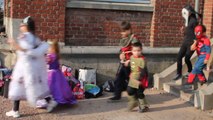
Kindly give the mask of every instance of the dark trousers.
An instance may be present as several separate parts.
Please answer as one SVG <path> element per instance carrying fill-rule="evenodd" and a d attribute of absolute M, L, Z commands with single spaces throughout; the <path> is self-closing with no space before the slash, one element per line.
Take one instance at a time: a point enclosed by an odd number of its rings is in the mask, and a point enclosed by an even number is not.
<path fill-rule="evenodd" d="M 129 96 L 134 96 L 138 99 L 144 99 L 145 95 L 144 96 L 144 91 L 145 89 L 141 87 L 138 88 L 140 89 L 133 88 L 128 86 L 127 88 L 127 92 Z"/>
<path fill-rule="evenodd" d="M 125 91 L 127 87 L 129 79 L 130 71 L 130 67 L 127 67 L 122 64 L 121 63 L 117 73 L 115 83 L 115 87 L 114 96 L 120 98 L 121 96 L 122 91 Z"/>
<path fill-rule="evenodd" d="M 177 58 L 177 74 L 182 74 L 182 58 L 185 57 L 185 62 L 187 65 L 189 74 L 192 70 L 192 64 L 190 60 L 190 59 L 193 54 L 195 52 L 190 50 L 191 44 L 187 43 L 183 43 L 179 51 Z"/>
<path fill-rule="evenodd" d="M 19 111 L 20 101 L 18 100 L 16 101 L 14 101 L 13 111 L 14 110 L 15 111 Z"/>

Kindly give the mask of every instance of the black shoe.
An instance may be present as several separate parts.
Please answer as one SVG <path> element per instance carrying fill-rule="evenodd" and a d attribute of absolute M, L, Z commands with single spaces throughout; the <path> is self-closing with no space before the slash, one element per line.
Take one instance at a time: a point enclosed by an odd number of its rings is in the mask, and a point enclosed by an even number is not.
<path fill-rule="evenodd" d="M 121 99 L 121 97 L 117 97 L 115 96 L 113 97 L 108 99 L 108 102 L 119 102 Z"/>
<path fill-rule="evenodd" d="M 184 78 L 188 78 L 188 77 L 190 73 L 188 72 L 184 75 L 183 76 Z"/>
<path fill-rule="evenodd" d="M 207 83 L 207 80 L 200 82 L 201 84 L 201 86 Z"/>
<path fill-rule="evenodd" d="M 177 74 L 173 79 L 173 80 L 177 80 L 183 77 L 182 76 L 181 74 Z"/>

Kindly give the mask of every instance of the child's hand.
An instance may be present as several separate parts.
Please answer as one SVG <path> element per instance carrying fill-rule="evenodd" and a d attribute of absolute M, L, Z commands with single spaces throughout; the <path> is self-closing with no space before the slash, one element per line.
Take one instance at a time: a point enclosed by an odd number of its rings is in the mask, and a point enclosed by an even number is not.
<path fill-rule="evenodd" d="M 51 60 L 49 57 L 46 57 L 46 61 L 48 64 Z"/>
<path fill-rule="evenodd" d="M 51 62 L 51 59 L 48 53 L 46 56 L 46 62 L 49 63 Z"/>
<path fill-rule="evenodd" d="M 25 52 L 28 50 L 22 48 L 22 47 L 18 45 L 14 39 L 11 38 L 6 41 L 11 45 L 11 46 L 15 48 L 15 50 L 19 50 Z"/>
<path fill-rule="evenodd" d="M 208 60 L 204 60 L 204 64 L 207 64 L 208 62 Z"/>
<path fill-rule="evenodd" d="M 130 80 L 135 81 L 133 82 L 139 84 L 137 85 L 142 85 L 142 83 L 136 79 L 133 79 L 130 75 Z"/>
<path fill-rule="evenodd" d="M 206 66 L 206 71 L 210 71 L 210 66 Z"/>
<path fill-rule="evenodd" d="M 127 66 L 129 65 L 130 61 L 131 60 L 128 60 L 124 62 L 124 65 Z"/>
<path fill-rule="evenodd" d="M 126 54 L 133 52 L 131 51 L 125 51 L 127 52 L 123 52 Z"/>
<path fill-rule="evenodd" d="M 197 42 L 197 40 L 194 40 L 194 42 L 191 46 L 191 51 L 192 51 L 196 50 L 197 46 L 196 48 Z"/>
<path fill-rule="evenodd" d="M 181 34 L 185 33 L 184 32 L 184 27 L 183 25 L 180 29 Z"/>
<path fill-rule="evenodd" d="M 143 84 L 139 81 L 135 79 L 134 78 L 134 82 L 138 84 L 140 86 Z"/>
<path fill-rule="evenodd" d="M 10 37 L 7 41 L 7 43 L 13 45 L 15 42 L 15 40 L 11 38 Z"/>
<path fill-rule="evenodd" d="M 120 57 L 120 60 L 125 60 L 125 54 L 123 53 L 121 53 L 119 57 Z"/>

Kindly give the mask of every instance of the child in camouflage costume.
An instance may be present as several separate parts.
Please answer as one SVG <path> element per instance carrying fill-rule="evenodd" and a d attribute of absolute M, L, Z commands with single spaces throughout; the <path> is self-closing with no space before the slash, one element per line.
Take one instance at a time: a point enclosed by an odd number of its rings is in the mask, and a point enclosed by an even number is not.
<path fill-rule="evenodd" d="M 130 60 L 126 61 L 125 64 L 127 67 L 130 63 L 131 70 L 130 79 L 128 85 L 127 91 L 129 96 L 128 97 L 128 110 L 130 111 L 134 108 L 138 106 L 139 106 L 139 112 L 145 112 L 149 110 L 148 104 L 145 98 L 144 91 L 148 86 L 148 72 L 146 66 L 145 60 L 143 55 L 141 54 L 142 52 L 142 44 L 139 42 L 132 44 L 132 54 L 133 54 L 130 58 Z"/>

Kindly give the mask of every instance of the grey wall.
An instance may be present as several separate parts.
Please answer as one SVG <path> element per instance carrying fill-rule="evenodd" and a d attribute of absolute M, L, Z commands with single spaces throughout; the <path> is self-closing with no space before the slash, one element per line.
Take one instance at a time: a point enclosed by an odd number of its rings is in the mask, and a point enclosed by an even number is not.
<path fill-rule="evenodd" d="M 114 80 L 119 64 L 118 54 L 107 54 L 103 55 L 99 54 L 75 54 L 70 55 L 66 54 L 62 54 L 64 55 L 61 55 L 61 63 L 67 65 L 71 66 L 72 68 L 77 69 L 85 67 L 97 68 L 97 83 L 99 84 L 103 83 L 107 80 Z M 168 67 L 173 64 L 176 60 L 176 54 L 165 54 L 167 55 L 159 54 L 145 54 L 150 75 L 149 76 L 149 77 L 152 82 L 153 78 L 152 76 L 155 72 L 156 73 L 160 72 Z"/>
<path fill-rule="evenodd" d="M 77 69 L 87 67 L 93 68 L 97 69 L 97 83 L 99 84 L 103 83 L 107 80 L 114 80 L 119 64 L 118 54 L 113 53 L 109 53 L 101 54 L 97 52 L 99 54 L 85 54 L 79 53 L 81 54 L 76 54 L 74 53 L 70 54 L 71 51 L 66 52 L 68 53 L 62 52 L 61 57 L 61 64 L 69 65 L 70 66 L 75 69 Z M 148 47 L 146 51 L 145 49 L 145 55 L 150 75 L 149 76 L 150 80 L 153 80 L 152 76 L 154 73 L 158 73 L 162 71 L 171 65 L 176 61 L 176 54 L 174 50 L 173 53 L 169 54 L 168 55 L 168 51 L 172 52 L 171 51 L 170 49 L 167 49 L 167 53 L 165 50 L 161 50 L 161 54 L 155 51 L 154 52 L 149 48 L 148 50 Z M 11 68 L 12 66 L 15 62 L 15 55 L 9 52 L 10 48 L 7 43 L 5 45 L 5 40 L 1 39 L 0 46 L 0 58 L 3 63 L 4 66 Z M 91 49 L 87 49 L 88 52 Z M 159 52 L 159 50 L 157 47 L 156 50 L 157 48 Z M 78 48 L 81 49 L 83 48 Z M 98 50 L 100 49 L 95 49 Z"/>

